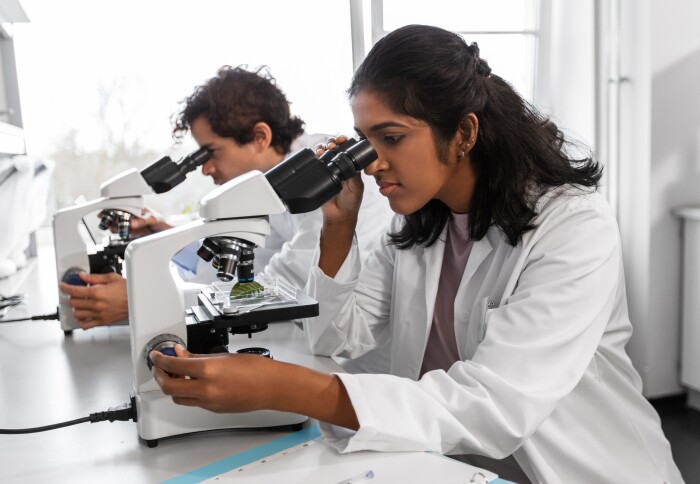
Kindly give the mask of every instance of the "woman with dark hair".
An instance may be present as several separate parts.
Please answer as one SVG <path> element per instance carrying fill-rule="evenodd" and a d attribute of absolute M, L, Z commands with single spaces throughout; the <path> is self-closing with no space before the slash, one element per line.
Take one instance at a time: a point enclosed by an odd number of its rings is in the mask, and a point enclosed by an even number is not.
<path fill-rule="evenodd" d="M 443 29 L 413 25 L 396 30 L 377 43 L 354 76 L 349 92 L 357 132 L 373 144 L 379 158 L 367 168 L 397 215 L 383 243 L 361 266 L 354 231 L 364 186 L 358 178 L 349 181 L 337 198 L 326 204 L 317 265 L 311 272 L 306 291 L 320 302 L 320 316 L 305 322 L 305 332 L 313 353 L 357 358 L 373 348 L 387 327 L 391 335 L 391 374 L 327 375 L 292 365 L 252 357 L 194 358 L 178 346 L 178 358 L 153 354 L 155 379 L 176 402 L 221 411 L 243 411 L 266 408 L 303 413 L 321 420 L 327 440 L 342 452 L 428 450 L 451 455 L 468 455 L 471 461 L 518 482 L 575 483 L 638 482 L 683 482 L 654 410 L 641 394 L 641 381 L 624 349 L 633 329 L 628 317 L 619 236 L 614 216 L 596 189 L 602 169 L 590 156 L 577 157 L 556 126 L 526 102 L 479 57 L 478 47 Z M 167 373 L 191 376 L 188 380 L 170 377 Z"/>

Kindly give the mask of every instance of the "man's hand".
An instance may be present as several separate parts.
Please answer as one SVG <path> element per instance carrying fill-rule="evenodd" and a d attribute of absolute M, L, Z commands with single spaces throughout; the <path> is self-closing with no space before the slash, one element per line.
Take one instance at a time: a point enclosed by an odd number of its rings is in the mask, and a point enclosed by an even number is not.
<path fill-rule="evenodd" d="M 63 283 L 59 285 L 61 291 L 70 296 L 69 304 L 73 309 L 74 316 L 82 329 L 86 329 L 98 326 L 110 325 L 128 318 L 128 307 L 126 285 L 126 279 L 116 273 L 102 274 L 94 274 L 80 273 L 79 277 L 89 286 L 79 286 Z"/>
<path fill-rule="evenodd" d="M 148 235 L 172 228 L 172 226 L 166 223 L 161 217 L 146 209 L 143 209 L 141 217 L 132 217 L 130 221 L 131 237 L 140 237 Z"/>
<path fill-rule="evenodd" d="M 130 224 L 130 235 L 132 238 L 136 238 L 148 235 L 172 228 L 172 226 L 166 223 L 162 217 L 149 209 L 143 208 L 140 218 L 139 216 L 132 215 L 129 222 Z M 115 221 L 109 228 L 112 233 L 118 233 L 118 225 Z M 99 218 L 103 217 L 104 212 L 99 212 L 97 216 Z"/>

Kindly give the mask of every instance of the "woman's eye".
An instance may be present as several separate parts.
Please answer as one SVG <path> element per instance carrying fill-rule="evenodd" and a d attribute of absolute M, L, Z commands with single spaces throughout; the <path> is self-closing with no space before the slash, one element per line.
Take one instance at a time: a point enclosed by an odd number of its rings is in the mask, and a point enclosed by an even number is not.
<path fill-rule="evenodd" d="M 384 141 L 389 144 L 396 144 L 401 140 L 403 136 L 399 135 L 385 135 L 384 137 Z"/>

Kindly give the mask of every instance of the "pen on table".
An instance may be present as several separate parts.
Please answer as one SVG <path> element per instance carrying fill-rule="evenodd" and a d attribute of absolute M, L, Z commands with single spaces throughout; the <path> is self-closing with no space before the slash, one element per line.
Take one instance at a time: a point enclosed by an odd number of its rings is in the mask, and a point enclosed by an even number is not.
<path fill-rule="evenodd" d="M 368 470 L 357 475 L 341 481 L 337 484 L 353 484 L 363 482 L 368 480 L 374 477 L 374 474 L 372 470 Z"/>

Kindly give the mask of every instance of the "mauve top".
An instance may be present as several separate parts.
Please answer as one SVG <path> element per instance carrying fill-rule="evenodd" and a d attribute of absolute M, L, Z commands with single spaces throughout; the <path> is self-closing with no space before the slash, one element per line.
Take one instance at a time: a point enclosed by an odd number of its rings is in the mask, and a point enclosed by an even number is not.
<path fill-rule="evenodd" d="M 421 376 L 428 371 L 439 369 L 448 370 L 454 363 L 460 359 L 455 337 L 454 318 L 454 302 L 473 244 L 468 234 L 468 214 L 453 213 L 448 223 L 447 235 L 434 310 L 433 320 L 420 373 Z"/>

